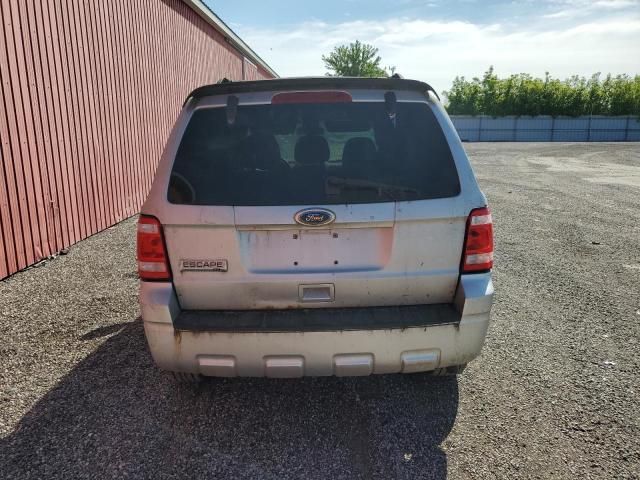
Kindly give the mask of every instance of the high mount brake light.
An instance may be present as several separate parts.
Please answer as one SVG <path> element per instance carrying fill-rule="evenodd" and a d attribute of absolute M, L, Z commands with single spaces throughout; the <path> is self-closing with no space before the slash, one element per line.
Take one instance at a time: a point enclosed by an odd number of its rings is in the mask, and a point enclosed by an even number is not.
<path fill-rule="evenodd" d="M 140 215 L 137 230 L 137 251 L 138 273 L 141 280 L 170 280 L 171 277 L 161 223 L 155 217 Z"/>
<path fill-rule="evenodd" d="M 272 104 L 295 104 L 304 103 L 308 104 L 319 103 L 349 103 L 353 100 L 351 96 L 348 92 L 342 91 L 301 91 L 297 92 L 287 92 L 274 94 L 271 101 Z"/>
<path fill-rule="evenodd" d="M 472 210 L 468 218 L 467 223 L 462 263 L 462 273 L 470 273 L 490 270 L 493 265 L 493 253 L 494 249 L 492 216 L 488 208 L 485 207 Z"/>

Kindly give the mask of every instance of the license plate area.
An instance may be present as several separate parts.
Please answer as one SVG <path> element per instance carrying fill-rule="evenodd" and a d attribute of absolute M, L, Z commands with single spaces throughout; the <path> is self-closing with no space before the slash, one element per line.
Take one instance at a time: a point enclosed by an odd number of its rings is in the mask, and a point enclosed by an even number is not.
<path fill-rule="evenodd" d="M 252 273 L 310 273 L 378 270 L 384 268 L 390 257 L 393 238 L 393 227 L 374 227 L 372 228 L 357 228 L 266 230 L 238 231 L 239 240 L 245 269 Z"/>

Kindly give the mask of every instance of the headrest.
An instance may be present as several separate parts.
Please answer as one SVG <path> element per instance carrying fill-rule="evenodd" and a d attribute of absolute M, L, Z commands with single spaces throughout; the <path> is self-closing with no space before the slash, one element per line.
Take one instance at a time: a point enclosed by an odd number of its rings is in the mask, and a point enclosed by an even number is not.
<path fill-rule="evenodd" d="M 329 160 L 330 154 L 328 143 L 324 136 L 318 135 L 307 135 L 299 138 L 296 144 L 294 156 L 295 160 L 298 165 L 322 165 Z"/>
<path fill-rule="evenodd" d="M 254 136 L 254 143 L 253 141 L 254 148 L 264 155 L 271 159 L 280 159 L 281 156 L 280 147 L 274 135 L 267 133 L 255 133 Z"/>
<path fill-rule="evenodd" d="M 375 144 L 370 138 L 364 137 L 356 137 L 348 140 L 344 145 L 342 159 L 343 167 L 347 167 L 355 165 L 371 166 L 377 152 Z"/>
<path fill-rule="evenodd" d="M 282 161 L 279 144 L 273 134 L 262 132 L 257 132 L 247 138 L 243 146 L 243 161 L 245 167 L 257 168 L 269 170 L 278 166 L 278 163 Z"/>
<path fill-rule="evenodd" d="M 355 138 L 350 138 L 344 145 L 342 152 L 342 167 L 346 173 L 362 173 L 361 170 L 374 167 L 375 157 L 377 152 L 375 143 L 370 138 L 364 137 L 357 137 Z"/>

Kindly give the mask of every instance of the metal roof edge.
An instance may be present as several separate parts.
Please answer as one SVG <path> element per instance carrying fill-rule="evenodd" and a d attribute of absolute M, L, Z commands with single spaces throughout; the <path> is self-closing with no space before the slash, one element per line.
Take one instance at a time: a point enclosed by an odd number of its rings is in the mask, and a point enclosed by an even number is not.
<path fill-rule="evenodd" d="M 214 28 L 226 38 L 229 43 L 252 62 L 262 67 L 276 78 L 280 78 L 278 74 L 256 53 L 219 17 L 201 0 L 182 0 Z"/>

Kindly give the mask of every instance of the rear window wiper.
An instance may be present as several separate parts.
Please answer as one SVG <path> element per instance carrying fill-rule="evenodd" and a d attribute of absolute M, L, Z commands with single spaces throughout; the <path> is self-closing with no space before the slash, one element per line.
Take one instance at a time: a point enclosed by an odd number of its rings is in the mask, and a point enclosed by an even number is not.
<path fill-rule="evenodd" d="M 377 191 L 379 196 L 385 196 L 394 200 L 397 200 L 397 194 L 409 194 L 418 196 L 421 193 L 416 189 L 410 187 L 404 186 L 393 185 L 365 180 L 349 178 L 331 176 L 327 178 L 327 185 L 334 187 L 342 187 L 343 190 L 373 190 Z"/>

